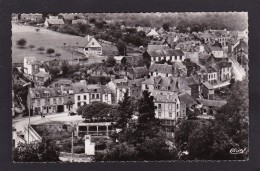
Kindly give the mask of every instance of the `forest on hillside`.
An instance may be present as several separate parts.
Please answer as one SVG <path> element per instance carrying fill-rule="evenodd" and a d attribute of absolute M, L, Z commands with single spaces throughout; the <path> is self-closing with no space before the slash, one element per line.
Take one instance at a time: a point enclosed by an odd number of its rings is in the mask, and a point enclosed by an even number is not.
<path fill-rule="evenodd" d="M 85 14 L 89 19 L 94 18 L 97 20 L 104 20 L 108 21 L 110 20 L 114 22 L 119 22 L 127 26 L 136 26 L 157 27 L 161 27 L 165 22 L 170 26 L 175 27 L 190 27 L 195 25 L 204 26 L 208 29 L 221 29 L 234 30 L 238 30 L 242 31 L 248 27 L 248 16 L 246 12 L 199 12 L 195 13 L 187 12 L 182 13 L 91 13 Z"/>

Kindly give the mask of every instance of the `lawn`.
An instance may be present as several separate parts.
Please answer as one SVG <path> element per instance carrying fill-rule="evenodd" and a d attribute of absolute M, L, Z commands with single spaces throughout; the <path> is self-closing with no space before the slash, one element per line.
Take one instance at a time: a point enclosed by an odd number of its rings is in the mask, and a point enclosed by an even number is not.
<path fill-rule="evenodd" d="M 29 26 L 18 25 L 14 23 L 12 25 L 12 63 L 23 63 L 23 57 L 33 56 L 42 61 L 46 61 L 54 59 L 59 59 L 54 55 L 50 56 L 45 52 L 41 55 L 36 49 L 41 46 L 45 48 L 45 50 L 52 47 L 55 51 L 55 53 L 61 53 L 60 60 L 66 60 L 84 56 L 81 54 L 76 52 L 72 53 L 73 49 L 76 49 L 77 42 L 81 41 L 82 37 L 65 34 L 53 31 L 47 29 L 41 28 L 39 32 L 34 31 L 37 27 Z M 115 46 L 107 45 L 102 44 L 104 53 L 102 54 L 107 55 L 113 53 L 117 50 Z M 16 45 L 16 41 L 22 38 L 25 38 L 27 42 L 27 47 L 21 48 Z M 31 50 L 28 46 L 31 44 L 35 45 L 35 48 Z"/>

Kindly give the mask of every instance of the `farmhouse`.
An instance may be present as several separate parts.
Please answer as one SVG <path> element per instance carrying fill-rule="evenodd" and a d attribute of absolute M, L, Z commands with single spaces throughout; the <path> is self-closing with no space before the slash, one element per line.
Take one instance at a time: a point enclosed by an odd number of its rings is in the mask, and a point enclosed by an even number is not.
<path fill-rule="evenodd" d="M 93 56 L 102 55 L 102 47 L 100 43 L 93 37 L 95 36 L 90 36 L 88 35 L 84 37 L 78 45 L 78 51 L 86 55 L 87 56 Z"/>
<path fill-rule="evenodd" d="M 18 14 L 18 19 L 25 20 L 31 20 L 38 21 L 43 19 L 43 18 L 42 14 L 36 13 L 31 13 L 27 14 L 23 13 L 19 15 Z"/>
<path fill-rule="evenodd" d="M 64 25 L 64 23 L 63 19 L 59 19 L 58 16 L 49 16 L 49 18 L 46 18 L 45 22 L 44 23 L 44 27 L 46 28 L 54 26 L 59 26 Z"/>

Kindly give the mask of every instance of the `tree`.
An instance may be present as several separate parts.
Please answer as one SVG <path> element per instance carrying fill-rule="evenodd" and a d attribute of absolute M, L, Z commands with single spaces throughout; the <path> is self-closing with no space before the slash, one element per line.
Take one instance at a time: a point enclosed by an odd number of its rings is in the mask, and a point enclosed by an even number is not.
<path fill-rule="evenodd" d="M 125 56 L 126 54 L 126 50 L 127 46 L 126 46 L 125 42 L 124 42 L 120 39 L 119 39 L 116 45 L 116 46 L 118 50 L 119 55 Z"/>
<path fill-rule="evenodd" d="M 24 47 L 27 43 L 26 39 L 22 38 L 23 39 L 19 39 L 16 43 L 19 47 L 24 48 Z"/>
<path fill-rule="evenodd" d="M 102 102 L 96 102 L 91 104 L 82 106 L 78 109 L 77 113 L 83 116 L 81 117 L 83 118 L 90 121 L 91 122 L 95 119 L 106 119 L 110 118 L 110 111 L 112 108 L 112 106 L 106 103 Z"/>
<path fill-rule="evenodd" d="M 55 50 L 51 48 L 48 48 L 46 51 L 46 53 L 50 55 L 51 57 L 51 54 L 55 53 Z"/>
<path fill-rule="evenodd" d="M 169 28 L 169 23 L 164 23 L 162 26 L 165 31 L 170 31 Z"/>
<path fill-rule="evenodd" d="M 36 45 L 31 44 L 30 43 L 29 47 L 31 50 L 36 47 L 34 46 Z"/>
<path fill-rule="evenodd" d="M 60 53 L 56 53 L 55 56 L 59 58 L 60 58 L 61 54 Z"/>
<path fill-rule="evenodd" d="M 128 90 L 124 93 L 124 97 L 123 100 L 118 102 L 118 105 L 117 110 L 114 116 L 115 126 L 116 128 L 120 128 L 121 129 L 126 127 L 129 120 L 130 119 L 132 118 L 133 114 L 133 106 L 131 98 L 129 95 L 129 90 L 127 89 Z"/>
<path fill-rule="evenodd" d="M 59 159 L 60 149 L 56 146 L 55 142 L 51 142 L 50 140 L 45 140 L 44 138 L 43 142 L 32 142 L 28 144 L 24 143 L 19 143 L 17 147 L 13 151 L 13 158 L 15 162 L 54 162 L 59 161 Z"/>
<path fill-rule="evenodd" d="M 37 48 L 37 50 L 38 51 L 42 54 L 45 49 L 43 48 L 45 47 L 41 47 Z"/>
<path fill-rule="evenodd" d="M 109 56 L 106 61 L 106 63 L 107 67 L 111 67 L 115 66 L 116 62 L 116 60 L 111 56 Z"/>

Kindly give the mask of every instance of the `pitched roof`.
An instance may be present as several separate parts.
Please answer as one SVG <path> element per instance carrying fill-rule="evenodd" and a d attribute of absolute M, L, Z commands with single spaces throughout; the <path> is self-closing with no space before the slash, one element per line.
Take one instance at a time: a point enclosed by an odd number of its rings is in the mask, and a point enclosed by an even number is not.
<path fill-rule="evenodd" d="M 166 49 L 164 50 L 149 50 L 145 51 L 152 57 L 156 57 L 167 56 L 182 56 L 185 54 L 181 51 L 183 50 L 175 49 Z"/>
<path fill-rule="evenodd" d="M 141 86 L 141 83 L 146 79 L 142 78 L 138 78 L 140 79 L 129 80 L 128 85 L 131 87 Z"/>
<path fill-rule="evenodd" d="M 41 71 L 35 74 L 34 75 L 34 76 L 39 77 L 50 77 L 50 74 L 46 72 Z"/>
<path fill-rule="evenodd" d="M 148 45 L 147 48 L 147 50 L 162 50 L 169 49 L 169 46 L 167 45 Z"/>
<path fill-rule="evenodd" d="M 157 94 L 159 95 L 155 95 L 154 98 L 155 102 L 161 102 L 172 103 L 176 103 L 177 99 L 177 95 L 163 95 Z"/>
<path fill-rule="evenodd" d="M 44 98 L 47 96 L 44 96 L 44 93 L 48 92 L 50 95 L 49 97 L 63 96 L 61 92 L 61 89 L 59 88 L 31 88 L 30 90 L 30 94 L 31 98 Z M 39 97 L 36 97 L 36 94 L 39 94 Z"/>
<path fill-rule="evenodd" d="M 230 62 L 221 61 L 217 63 L 216 66 L 221 69 L 223 68 L 227 68 L 232 66 L 232 63 Z"/>
<path fill-rule="evenodd" d="M 134 67 L 132 68 L 134 73 L 139 74 L 147 75 L 146 74 L 148 75 L 149 72 L 146 66 L 141 66 L 143 67 Z"/>
<path fill-rule="evenodd" d="M 212 53 L 212 51 L 223 51 L 223 49 L 221 47 L 217 46 L 209 46 L 210 49 Z"/>
<path fill-rule="evenodd" d="M 191 97 L 193 96 L 190 96 L 190 95 L 186 93 L 181 93 L 183 94 L 179 94 L 178 96 L 180 100 L 180 102 L 186 105 L 192 105 L 197 104 L 195 100 Z"/>
<path fill-rule="evenodd" d="M 208 89 L 213 89 L 213 86 L 207 81 L 201 83 Z"/>
<path fill-rule="evenodd" d="M 151 73 L 152 72 L 155 72 L 167 74 L 172 74 L 173 72 L 173 68 L 172 66 L 167 64 L 167 63 L 163 64 L 152 64 L 149 69 Z"/>
<path fill-rule="evenodd" d="M 197 98 L 197 101 L 205 106 L 216 107 L 220 108 L 221 107 L 225 105 L 226 103 L 227 105 L 227 101 L 221 101 L 215 100 L 201 99 Z"/>
<path fill-rule="evenodd" d="M 47 19 L 45 20 L 49 23 L 48 24 L 56 25 L 60 25 L 64 24 L 64 23 L 63 19 Z"/>
<path fill-rule="evenodd" d="M 85 37 L 81 39 L 82 40 L 78 42 L 78 46 L 80 47 L 84 47 L 90 42 L 93 37 L 94 39 L 94 36 L 86 35 Z"/>

